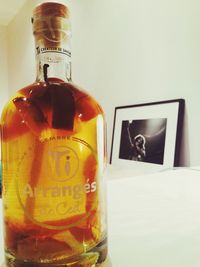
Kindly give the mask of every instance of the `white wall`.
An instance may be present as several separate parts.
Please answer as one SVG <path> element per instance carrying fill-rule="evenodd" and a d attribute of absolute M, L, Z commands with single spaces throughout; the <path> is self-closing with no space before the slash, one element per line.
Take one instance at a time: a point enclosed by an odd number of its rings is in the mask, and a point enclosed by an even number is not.
<path fill-rule="evenodd" d="M 108 125 L 108 149 L 111 140 L 114 110 L 115 106 L 127 105 L 155 101 L 178 98 L 186 98 L 186 114 L 184 130 L 184 144 L 182 150 L 181 163 L 185 165 L 200 165 L 199 151 L 200 147 L 200 128 L 197 117 L 200 112 L 199 98 L 200 76 L 200 19 L 199 15 L 200 5 L 200 0 L 91 0 L 74 0 L 69 2 L 72 15 L 73 41 L 73 77 L 75 82 L 81 85 L 94 95 L 102 105 L 106 113 Z M 9 41 L 9 86 L 13 92 L 19 88 L 33 81 L 35 77 L 34 52 L 34 46 L 30 21 L 32 7 L 36 1 L 28 1 L 8 27 Z"/>
<path fill-rule="evenodd" d="M 8 70 L 7 51 L 7 30 L 5 26 L 1 26 L 0 24 L 0 114 L 1 112 L 3 107 L 8 99 L 9 95 L 8 88 Z"/>
<path fill-rule="evenodd" d="M 88 0 L 81 4 L 86 14 L 80 20 L 81 30 L 79 34 L 76 48 L 77 56 L 74 52 L 75 68 L 74 72 L 76 80 L 88 88 L 93 88 L 94 93 L 106 111 L 108 126 L 108 148 L 110 144 L 112 131 L 114 107 L 124 105 L 178 98 L 184 98 L 186 102 L 186 111 L 184 131 L 184 144 L 182 148 L 181 164 L 190 165 L 200 165 L 199 151 L 200 147 L 200 126 L 197 120 L 200 110 L 199 100 L 200 96 L 200 19 L 199 14 L 200 2 L 196 0 Z"/>

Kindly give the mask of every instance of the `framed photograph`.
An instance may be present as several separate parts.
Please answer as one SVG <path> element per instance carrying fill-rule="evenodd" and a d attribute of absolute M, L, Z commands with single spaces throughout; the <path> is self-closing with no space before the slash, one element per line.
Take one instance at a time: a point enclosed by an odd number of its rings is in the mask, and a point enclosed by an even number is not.
<path fill-rule="evenodd" d="M 175 99 L 166 101 L 140 104 L 136 105 L 115 107 L 115 109 L 113 130 L 110 163 L 118 166 L 142 168 L 157 168 L 159 169 L 170 168 L 178 165 L 179 159 L 179 154 L 181 138 L 183 118 L 185 100 L 181 99 Z"/>

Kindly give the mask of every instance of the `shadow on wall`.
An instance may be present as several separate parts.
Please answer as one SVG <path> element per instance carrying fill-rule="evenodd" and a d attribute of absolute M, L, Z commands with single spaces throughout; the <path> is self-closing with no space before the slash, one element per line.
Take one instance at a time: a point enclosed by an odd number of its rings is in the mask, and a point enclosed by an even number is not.
<path fill-rule="evenodd" d="M 183 122 L 183 126 L 181 139 L 180 154 L 179 162 L 178 166 L 183 167 L 189 167 L 191 166 L 190 151 L 189 134 L 189 125 L 188 118 L 187 101 L 185 104 L 185 108 Z"/>

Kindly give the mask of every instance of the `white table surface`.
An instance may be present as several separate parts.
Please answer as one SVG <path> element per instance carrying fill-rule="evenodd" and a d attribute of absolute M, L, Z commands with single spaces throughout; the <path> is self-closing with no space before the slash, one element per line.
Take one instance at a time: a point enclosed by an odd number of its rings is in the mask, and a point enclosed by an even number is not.
<path fill-rule="evenodd" d="M 113 267 L 200 267 L 200 175 L 200 171 L 187 170 L 182 169 L 174 171 L 167 171 L 159 173 L 132 176 L 123 171 L 109 175 L 108 186 L 108 221 L 109 243 L 109 253 Z M 2 229 L 0 226 L 0 265 L 3 260 Z M 0 208 L 0 217 L 2 212 Z"/>

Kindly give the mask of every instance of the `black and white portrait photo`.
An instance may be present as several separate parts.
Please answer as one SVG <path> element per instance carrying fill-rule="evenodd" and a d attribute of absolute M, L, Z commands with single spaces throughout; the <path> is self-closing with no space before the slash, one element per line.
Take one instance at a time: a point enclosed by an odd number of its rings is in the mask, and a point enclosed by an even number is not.
<path fill-rule="evenodd" d="M 137 161 L 152 163 L 159 164 L 163 165 L 164 156 L 165 142 L 167 122 L 167 118 L 154 118 L 156 119 L 134 120 L 126 120 L 122 121 L 121 132 L 119 158 L 122 159 Z"/>

